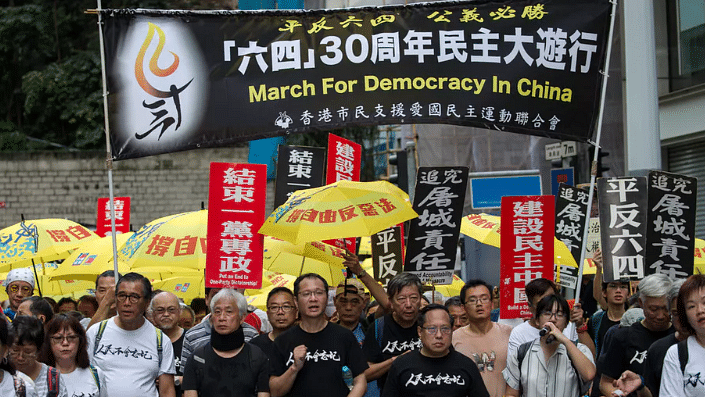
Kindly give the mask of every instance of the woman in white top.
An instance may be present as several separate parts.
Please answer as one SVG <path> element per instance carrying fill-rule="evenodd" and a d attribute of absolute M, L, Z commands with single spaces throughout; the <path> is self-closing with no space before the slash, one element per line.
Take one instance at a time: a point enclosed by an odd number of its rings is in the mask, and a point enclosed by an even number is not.
<path fill-rule="evenodd" d="M 677 309 L 680 322 L 691 335 L 685 340 L 670 347 L 666 354 L 664 361 L 659 395 L 665 397 L 676 396 L 680 397 L 687 396 L 705 396 L 705 275 L 693 275 L 688 278 L 680 288 L 677 300 Z M 684 350 L 687 354 L 687 362 L 685 356 L 681 359 L 680 352 Z M 685 362 L 685 369 L 681 368 L 681 360 Z"/>
<path fill-rule="evenodd" d="M 0 316 L 0 396 L 14 396 L 19 397 L 23 396 L 30 397 L 36 397 L 36 393 L 34 389 L 34 384 L 29 378 L 16 371 L 13 365 L 8 358 L 8 353 L 14 340 L 14 336 L 12 327 L 7 325 L 7 321 L 4 316 Z"/>
<path fill-rule="evenodd" d="M 58 314 L 47 325 L 46 339 L 40 357 L 41 361 L 58 369 L 66 385 L 69 396 L 100 397 L 107 397 L 107 393 L 104 376 L 101 370 L 90 365 L 87 349 L 87 337 L 84 329 L 78 320 L 70 315 Z"/>

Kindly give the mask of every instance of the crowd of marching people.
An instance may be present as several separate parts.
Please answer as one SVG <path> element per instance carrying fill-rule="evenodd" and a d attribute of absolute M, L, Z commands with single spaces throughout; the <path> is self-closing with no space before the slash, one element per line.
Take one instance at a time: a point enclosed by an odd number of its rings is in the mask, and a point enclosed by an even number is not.
<path fill-rule="evenodd" d="M 541 278 L 530 281 L 525 288 L 531 319 L 503 319 L 498 315 L 497 288 L 481 280 L 468 280 L 456 297 L 445 298 L 425 289 L 417 275 L 399 272 L 383 287 L 361 268 L 357 256 L 347 253 L 345 264 L 354 276 L 333 287 L 317 273 L 302 274 L 292 287 L 275 287 L 269 292 L 265 312 L 249 305 L 240 290 L 207 288 L 205 298 L 186 305 L 170 292 L 153 291 L 149 280 L 136 272 L 118 276 L 109 270 L 97 277 L 95 296 L 57 302 L 34 296 L 34 276 L 28 269 L 12 269 L 4 284 L 9 297 L 5 314 L 0 320 L 0 396 L 76 397 L 133 396 L 345 396 L 493 396 L 705 396 L 705 275 L 695 275 L 677 281 L 660 274 L 648 275 L 633 292 L 627 279 L 602 283 L 599 268 L 590 291 L 593 296 L 576 302 L 566 301 L 554 281 Z"/>

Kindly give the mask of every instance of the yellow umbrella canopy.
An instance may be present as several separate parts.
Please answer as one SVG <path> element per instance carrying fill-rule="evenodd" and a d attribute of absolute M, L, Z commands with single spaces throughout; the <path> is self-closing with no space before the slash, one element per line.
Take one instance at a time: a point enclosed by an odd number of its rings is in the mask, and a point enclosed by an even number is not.
<path fill-rule="evenodd" d="M 249 289 L 245 291 L 245 296 L 249 304 L 266 311 L 266 303 L 269 292 L 273 289 L 279 287 L 286 287 L 293 291 L 293 284 L 296 278 L 296 276 L 281 273 L 273 272 L 265 270 L 263 273 L 263 288 L 259 289 Z"/>
<path fill-rule="evenodd" d="M 40 219 L 21 222 L 9 227 L 0 230 L 0 270 L 7 271 L 13 268 L 18 268 L 30 266 L 34 263 L 43 263 L 58 260 L 65 258 L 76 248 L 84 243 L 99 238 L 96 234 L 90 231 L 80 224 L 64 219 Z"/>
<path fill-rule="evenodd" d="M 205 289 L 204 282 L 204 276 L 202 273 L 199 277 L 198 275 L 176 277 L 155 281 L 151 284 L 154 290 L 159 289 L 165 291 L 174 293 L 178 297 L 182 299 L 186 303 L 190 303 L 195 298 L 199 297 L 203 298 Z"/>
<path fill-rule="evenodd" d="M 345 268 L 341 261 L 338 266 L 334 265 L 314 259 L 288 252 L 280 252 L 276 253 L 265 254 L 264 261 L 264 269 L 274 272 L 297 276 L 307 273 L 316 273 L 323 277 L 329 284 L 334 286 L 345 278 Z"/>
<path fill-rule="evenodd" d="M 96 276 L 105 271 L 114 269 L 113 264 L 113 255 L 112 236 L 109 235 L 83 244 L 72 253 L 59 265 L 57 269 L 47 274 L 52 280 L 84 280 L 95 281 Z M 131 232 L 123 234 L 116 235 L 116 240 L 118 251 L 125 243 L 134 233 Z M 127 264 L 120 264 L 119 271 L 124 274 L 128 269 Z"/>
<path fill-rule="evenodd" d="M 297 191 L 282 205 L 275 210 L 265 221 L 258 232 L 297 244 L 308 242 L 350 237 L 368 236 L 392 226 L 418 216 L 412 208 L 405 193 L 393 185 L 385 181 L 367 182 L 338 181 L 332 184 L 321 187 Z"/>
<path fill-rule="evenodd" d="M 118 260 L 123 262 L 132 270 L 144 267 L 151 267 L 205 269 L 207 224 L 208 214 L 207 209 L 193 212 L 183 213 L 160 218 L 147 224 L 128 239 L 118 253 Z"/>
<path fill-rule="evenodd" d="M 705 240 L 695 238 L 694 269 L 694 274 L 705 274 Z"/>
<path fill-rule="evenodd" d="M 448 285 L 435 285 L 435 290 L 439 292 L 448 298 L 451 297 L 458 296 L 461 290 L 465 283 L 460 277 L 454 274 L 452 279 L 452 283 Z"/>
<path fill-rule="evenodd" d="M 42 263 L 35 266 L 39 280 L 38 286 L 41 290 L 42 296 L 48 296 L 56 299 L 64 296 L 79 297 L 86 294 L 92 294 L 95 286 L 94 281 L 80 280 L 52 280 L 49 275 L 55 270 L 56 264 L 48 264 L 43 268 Z M 4 300 L 8 299 L 5 288 L 0 288 L 0 300 Z M 7 276 L 7 272 L 0 274 L 0 284 L 2 284 Z M 35 288 L 35 294 L 38 295 L 39 289 Z M 37 285 L 37 281 L 35 278 L 35 285 Z"/>

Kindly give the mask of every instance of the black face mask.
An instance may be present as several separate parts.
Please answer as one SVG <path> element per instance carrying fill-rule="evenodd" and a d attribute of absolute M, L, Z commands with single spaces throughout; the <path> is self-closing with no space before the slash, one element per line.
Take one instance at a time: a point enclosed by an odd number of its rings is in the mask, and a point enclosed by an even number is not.
<path fill-rule="evenodd" d="M 239 326 L 236 330 L 229 334 L 223 335 L 216 332 L 214 328 L 212 331 L 210 340 L 211 342 L 211 347 L 216 350 L 225 352 L 229 351 L 233 351 L 241 347 L 244 343 L 244 332 L 242 326 Z"/>

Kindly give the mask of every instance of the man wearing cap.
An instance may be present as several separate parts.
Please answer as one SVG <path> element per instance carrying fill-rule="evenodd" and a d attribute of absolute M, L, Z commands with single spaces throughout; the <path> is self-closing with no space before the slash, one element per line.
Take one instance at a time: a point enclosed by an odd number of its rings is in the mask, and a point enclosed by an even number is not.
<path fill-rule="evenodd" d="M 9 298 L 8 300 L 10 305 L 3 313 L 11 320 L 13 320 L 20 305 L 23 299 L 33 295 L 35 284 L 34 274 L 32 272 L 31 268 L 19 268 L 15 269 L 12 269 L 8 274 L 3 284 L 6 288 L 6 292 Z"/>
<path fill-rule="evenodd" d="M 340 282 L 337 287 L 334 302 L 337 314 L 339 324 L 351 330 L 361 345 L 364 340 L 367 325 L 365 321 L 361 319 L 361 315 L 365 307 L 365 301 L 364 286 L 360 280 L 351 278 Z"/>

